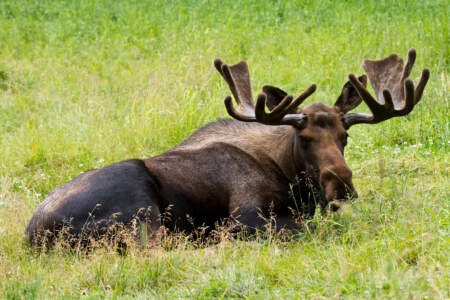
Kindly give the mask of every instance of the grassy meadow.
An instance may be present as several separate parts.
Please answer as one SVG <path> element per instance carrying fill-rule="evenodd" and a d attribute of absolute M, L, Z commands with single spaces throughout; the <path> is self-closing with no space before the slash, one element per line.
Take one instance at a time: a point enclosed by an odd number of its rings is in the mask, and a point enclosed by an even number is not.
<path fill-rule="evenodd" d="M 449 24 L 450 6 L 448 1 L 299 1 L 189 1 L 87 0 L 73 1 L 1 0 L 0 5 L 0 299 L 58 299 L 179 298 L 317 299 L 340 298 L 450 299 L 450 236 L 449 123 L 450 53 Z M 126 256 L 111 249 L 101 248 L 88 253 L 57 248 L 41 254 L 30 248 L 24 233 L 29 218 L 48 192 L 84 171 L 129 158 L 144 158 L 161 153 L 176 145 L 202 125 L 227 115 L 223 103 L 229 89 L 211 64 L 216 56 L 231 64 L 244 59 L 249 63 L 255 94 L 265 84 L 276 85 L 296 95 L 315 82 L 318 90 L 308 101 L 335 102 L 349 73 L 362 74 L 361 60 L 381 58 L 395 52 L 406 58 L 407 50 L 413 47 L 417 50 L 416 64 L 411 76 L 416 83 L 424 66 L 431 68 L 431 77 L 421 102 L 410 115 L 375 125 L 359 125 L 351 128 L 346 158 L 354 174 L 354 184 L 361 198 L 328 219 L 317 214 L 311 222 L 315 230 L 306 230 L 293 241 L 270 236 L 247 240 L 224 239 L 218 244 L 200 247 L 179 240 L 177 247 L 132 247 Z M 368 111 L 362 104 L 358 111 Z"/>

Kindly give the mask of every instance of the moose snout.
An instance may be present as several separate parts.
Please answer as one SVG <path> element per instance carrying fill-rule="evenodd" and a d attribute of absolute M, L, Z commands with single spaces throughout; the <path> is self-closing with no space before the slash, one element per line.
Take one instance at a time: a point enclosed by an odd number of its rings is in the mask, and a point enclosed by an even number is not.
<path fill-rule="evenodd" d="M 320 182 L 325 195 L 326 200 L 334 211 L 338 210 L 340 206 L 339 202 L 345 201 L 350 199 L 357 198 L 357 193 L 353 186 L 352 179 L 352 171 L 346 166 L 338 166 L 340 167 L 329 168 L 325 169 L 320 175 Z"/>

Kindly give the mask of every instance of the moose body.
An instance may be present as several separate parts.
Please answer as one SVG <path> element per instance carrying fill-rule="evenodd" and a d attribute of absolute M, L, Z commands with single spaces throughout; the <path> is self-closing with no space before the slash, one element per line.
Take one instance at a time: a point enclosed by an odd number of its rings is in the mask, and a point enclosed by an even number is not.
<path fill-rule="evenodd" d="M 207 125 L 196 132 L 179 146 L 158 156 L 143 160 L 129 160 L 116 163 L 103 168 L 89 171 L 82 174 L 51 192 L 37 210 L 28 226 L 28 231 L 32 240 L 36 234 L 29 228 L 45 228 L 52 232 L 61 229 L 54 226 L 68 224 L 71 234 L 79 234 L 83 231 L 91 232 L 93 227 L 96 234 L 102 235 L 107 231 L 111 216 L 115 214 L 114 222 L 127 223 L 136 219 L 145 220 L 154 231 L 162 224 L 160 213 L 168 212 L 170 216 L 164 222 L 164 226 L 172 230 L 178 229 L 190 231 L 200 226 L 213 228 L 216 223 L 228 217 L 234 217 L 240 222 L 250 227 L 256 228 L 264 223 L 261 213 L 275 213 L 278 219 L 277 226 L 293 228 L 296 226 L 289 208 L 302 207 L 302 215 L 312 216 L 317 203 L 309 201 L 294 203 L 296 199 L 311 199 L 311 187 L 296 181 L 294 177 L 290 178 L 279 165 L 276 151 L 266 153 L 253 144 L 259 140 L 251 133 L 256 130 L 262 134 L 272 134 L 282 141 L 292 141 L 288 135 L 292 129 L 287 126 L 277 128 L 256 123 L 245 123 L 234 120 L 224 119 Z M 214 132 L 227 128 L 227 132 L 218 138 Z M 249 138 L 242 138 L 246 130 Z"/>
<path fill-rule="evenodd" d="M 429 71 L 425 69 L 416 90 L 408 77 L 415 59 L 415 51 L 410 49 L 407 65 L 403 69 L 403 60 L 396 55 L 377 61 L 365 61 L 364 66 L 378 97 L 378 101 L 372 98 L 365 88 L 366 77 L 350 76 L 334 106 L 329 106 L 322 103 L 314 103 L 302 108 L 297 107 L 316 90 L 314 84 L 296 99 L 277 88 L 265 85 L 255 106 L 252 99 L 248 67 L 244 61 L 230 67 L 216 59 L 215 66 L 227 83 L 238 105 L 237 110 L 232 106 L 231 96 L 225 99 L 226 110 L 236 120 L 226 119 L 210 123 L 198 130 L 178 146 L 160 155 L 144 160 L 128 160 L 84 173 L 51 192 L 35 211 L 27 227 L 27 233 L 33 245 L 41 235 L 53 236 L 66 226 L 71 234 L 78 236 L 83 233 L 100 237 L 104 235 L 113 222 L 126 225 L 136 220 L 146 223 L 151 232 L 156 232 L 163 225 L 172 230 L 191 231 L 202 225 L 211 228 L 225 218 L 232 218 L 247 228 L 259 228 L 265 224 L 264 216 L 274 215 L 277 228 L 296 229 L 297 225 L 292 217 L 292 208 L 307 219 L 314 214 L 317 205 L 335 210 L 339 207 L 337 203 L 357 196 L 352 181 L 352 172 L 346 164 L 344 157 L 348 127 L 360 123 L 377 123 L 392 117 L 408 114 L 420 99 L 429 76 Z M 374 115 L 347 113 L 363 101 L 368 105 Z M 265 112 L 266 105 L 270 112 Z"/>

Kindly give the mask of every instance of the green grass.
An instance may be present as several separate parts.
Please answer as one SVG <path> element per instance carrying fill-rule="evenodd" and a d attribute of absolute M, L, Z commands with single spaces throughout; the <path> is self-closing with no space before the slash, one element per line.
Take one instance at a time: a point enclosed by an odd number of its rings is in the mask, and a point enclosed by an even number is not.
<path fill-rule="evenodd" d="M 2 0 L 0 7 L 0 298 L 15 299 L 48 298 L 202 298 L 353 298 L 442 299 L 450 297 L 449 266 L 449 147 L 449 3 L 445 1 L 248 1 L 244 5 L 234 1 L 48 1 Z M 125 257 L 107 249 L 98 249 L 88 254 L 57 250 L 39 254 L 30 249 L 24 237 L 24 229 L 34 210 L 48 192 L 86 170 L 129 158 L 143 158 L 158 154 L 178 144 L 201 125 L 227 115 L 222 100 L 230 92 L 211 64 L 218 56 L 228 63 L 246 59 L 250 66 L 255 94 L 265 84 L 277 85 L 291 93 L 298 94 L 312 83 L 317 83 L 318 89 L 311 100 L 332 104 L 338 96 L 349 72 L 362 74 L 361 61 L 365 58 L 381 58 L 395 52 L 405 57 L 409 47 L 416 48 L 418 55 L 412 76 L 416 81 L 423 67 L 429 67 L 432 73 L 422 101 L 409 116 L 390 120 L 378 125 L 352 127 L 346 158 L 354 173 L 354 182 L 361 198 L 327 220 L 318 216 L 311 221 L 317 228 L 290 242 L 269 238 L 250 241 L 222 242 L 213 246 L 196 248 L 186 242 L 173 249 L 134 249 Z"/>

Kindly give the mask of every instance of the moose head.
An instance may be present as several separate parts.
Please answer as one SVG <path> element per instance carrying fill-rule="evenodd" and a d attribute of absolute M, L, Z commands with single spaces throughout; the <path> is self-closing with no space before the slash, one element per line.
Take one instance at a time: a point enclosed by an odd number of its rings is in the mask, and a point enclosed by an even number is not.
<path fill-rule="evenodd" d="M 343 201 L 358 197 L 352 182 L 352 172 L 346 163 L 344 157 L 344 149 L 347 144 L 348 130 L 351 126 L 362 123 L 376 124 L 394 117 L 407 115 L 420 100 L 430 73 L 429 69 L 424 69 L 416 89 L 412 80 L 408 77 L 412 69 L 416 56 L 415 49 L 410 49 L 405 67 L 402 58 L 395 54 L 380 60 L 364 60 L 363 66 L 375 92 L 376 99 L 366 90 L 367 80 L 366 74 L 359 77 L 349 74 L 349 80 L 343 87 L 342 92 L 332 107 L 318 101 L 303 107 L 299 107 L 316 89 L 316 85 L 312 85 L 299 96 L 295 98 L 277 87 L 264 86 L 254 106 L 251 89 L 249 72 L 247 63 L 243 61 L 231 66 L 226 65 L 219 59 L 214 60 L 214 65 L 227 83 L 238 105 L 234 107 L 230 96 L 226 97 L 224 103 L 229 115 L 235 119 L 245 122 L 256 122 L 267 125 L 278 126 L 282 125 L 289 126 L 293 136 L 292 167 L 295 173 L 306 173 L 320 189 L 320 202 L 322 209 L 328 207 L 335 212 Z M 373 114 L 349 113 L 363 101 Z M 266 112 L 267 105 L 270 112 Z"/>

